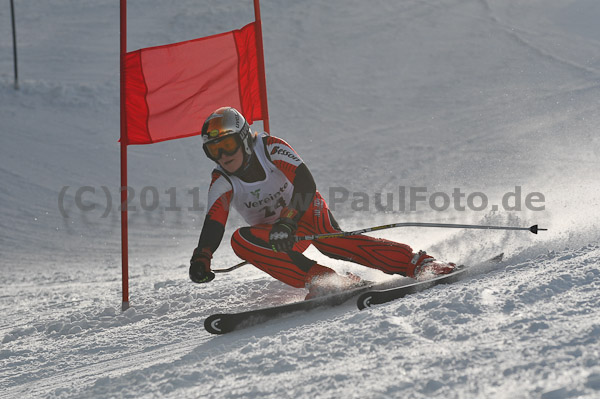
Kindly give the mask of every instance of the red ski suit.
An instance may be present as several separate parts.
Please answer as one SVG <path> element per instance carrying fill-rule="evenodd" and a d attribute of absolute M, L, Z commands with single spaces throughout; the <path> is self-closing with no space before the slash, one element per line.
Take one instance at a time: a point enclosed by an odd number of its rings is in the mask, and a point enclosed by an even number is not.
<path fill-rule="evenodd" d="M 231 175 L 219 168 L 213 170 L 207 212 L 198 247 L 202 249 L 206 248 L 214 253 L 222 239 L 231 204 L 248 220 L 254 220 L 253 225 L 236 230 L 231 239 L 232 248 L 239 257 L 286 284 L 299 288 L 304 287 L 314 276 L 334 272 L 301 254 L 312 244 L 324 254 L 332 258 L 350 261 L 391 274 L 398 274 L 413 277 L 415 268 L 411 261 L 414 255 L 412 249 L 407 245 L 383 239 L 360 235 L 299 242 L 289 252 L 274 252 L 269 244 L 269 232 L 282 209 L 290 206 L 299 211 L 297 236 L 340 232 L 341 230 L 320 193 L 316 189 L 312 176 L 296 152 L 284 140 L 272 136 L 262 135 L 255 138 L 254 146 L 255 152 L 249 166 L 242 176 Z M 293 190 L 291 204 L 276 192 L 263 202 L 240 199 L 243 183 L 252 185 L 252 194 L 259 199 L 262 187 L 268 187 L 269 178 L 282 177 L 280 171 L 292 185 Z M 250 205 L 270 205 L 250 211 Z M 281 192 L 287 191 L 288 182 L 281 187 Z M 254 215 L 244 215 L 245 212 L 254 212 Z M 311 201 L 301 201 L 307 198 Z"/>

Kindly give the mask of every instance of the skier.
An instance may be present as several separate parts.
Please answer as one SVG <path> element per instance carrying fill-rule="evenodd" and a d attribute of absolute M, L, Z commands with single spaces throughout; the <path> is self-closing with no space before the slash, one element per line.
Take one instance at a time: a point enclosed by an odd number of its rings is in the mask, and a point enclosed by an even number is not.
<path fill-rule="evenodd" d="M 307 298 L 364 284 L 353 274 L 342 276 L 302 254 L 310 244 L 329 257 L 353 262 L 391 274 L 398 274 L 415 278 L 428 275 L 448 274 L 454 270 L 455 264 L 436 261 L 422 250 L 415 254 L 408 245 L 362 235 L 294 242 L 295 236 L 340 232 L 341 230 L 320 193 L 308 168 L 293 148 L 282 139 L 265 134 L 252 133 L 244 117 L 234 108 L 224 107 L 216 110 L 204 122 L 201 133 L 205 154 L 218 165 L 212 172 L 212 181 L 209 188 L 207 212 L 197 248 L 193 252 L 189 272 L 190 279 L 197 283 L 208 283 L 216 276 L 211 270 L 211 260 L 223 237 L 231 204 L 250 225 L 236 230 L 231 239 L 232 248 L 239 257 L 279 280 L 294 287 L 310 289 Z"/>

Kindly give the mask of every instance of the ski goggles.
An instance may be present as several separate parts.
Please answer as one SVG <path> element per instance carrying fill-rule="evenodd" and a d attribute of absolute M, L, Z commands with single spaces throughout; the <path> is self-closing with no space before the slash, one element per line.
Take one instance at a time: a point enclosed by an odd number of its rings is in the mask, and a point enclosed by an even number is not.
<path fill-rule="evenodd" d="M 237 134 L 233 134 L 225 136 L 221 139 L 216 141 L 212 141 L 204 144 L 203 147 L 206 154 L 209 158 L 215 161 L 219 160 L 222 157 L 223 153 L 227 155 L 233 155 L 237 151 L 241 144 L 241 140 Z"/>

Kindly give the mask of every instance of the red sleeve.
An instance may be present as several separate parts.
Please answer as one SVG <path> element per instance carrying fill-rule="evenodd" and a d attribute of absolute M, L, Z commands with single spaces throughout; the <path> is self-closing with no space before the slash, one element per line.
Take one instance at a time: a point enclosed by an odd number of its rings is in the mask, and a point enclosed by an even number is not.
<path fill-rule="evenodd" d="M 207 215 L 207 219 L 215 221 L 225 226 L 228 216 L 233 193 L 233 189 L 231 184 L 225 176 L 216 170 L 212 174 L 212 179 L 208 194 Z"/>
<path fill-rule="evenodd" d="M 297 222 L 309 207 L 316 192 L 316 185 L 312 175 L 302 160 L 295 151 L 288 143 L 281 139 L 273 136 L 267 136 L 265 142 L 266 152 L 276 167 L 282 171 L 294 187 L 291 200 L 286 209 L 291 208 L 298 212 L 294 218 Z"/>
<path fill-rule="evenodd" d="M 208 195 L 207 213 L 203 225 L 198 244 L 198 248 L 202 249 L 209 248 L 212 253 L 216 251 L 220 244 L 224 234 L 226 221 L 228 217 L 230 204 L 233 193 L 233 189 L 230 182 L 219 172 L 215 170 L 212 174 L 212 179 Z"/>
<path fill-rule="evenodd" d="M 267 136 L 265 142 L 265 152 L 278 169 L 280 169 L 286 176 L 290 182 L 294 182 L 297 169 L 303 162 L 302 160 L 293 148 L 284 140 L 273 136 Z"/>

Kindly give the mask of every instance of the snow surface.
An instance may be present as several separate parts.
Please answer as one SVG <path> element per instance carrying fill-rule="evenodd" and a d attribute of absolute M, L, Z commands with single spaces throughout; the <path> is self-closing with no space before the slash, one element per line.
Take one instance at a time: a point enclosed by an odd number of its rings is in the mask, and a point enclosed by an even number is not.
<path fill-rule="evenodd" d="M 352 196 L 334 210 L 344 229 L 401 221 L 483 223 L 527 226 L 538 223 L 550 230 L 537 236 L 527 233 L 409 228 L 383 231 L 377 235 L 404 242 L 444 259 L 470 263 L 504 251 L 508 260 L 495 271 L 358 313 L 352 302 L 337 308 L 301 314 L 223 336 L 211 336 L 203 330 L 203 319 L 213 312 L 242 310 L 300 300 L 305 291 L 290 288 L 248 265 L 201 287 L 188 282 L 187 265 L 201 228 L 211 162 L 204 157 L 198 137 L 129 148 L 129 182 L 136 194 L 130 214 L 131 308 L 121 313 L 119 212 L 116 208 L 119 180 L 118 1 L 49 0 L 42 2 L 17 1 L 20 90 L 13 90 L 9 6 L 0 6 L 0 176 L 0 254 L 2 272 L 0 302 L 0 397 L 58 397 L 365 398 L 600 398 L 600 254 L 599 223 L 600 109 L 600 3 L 594 0 L 373 0 L 316 0 L 309 2 L 262 1 L 267 77 L 272 133 L 289 141 L 307 162 L 321 191 L 330 201 L 339 188 L 370 195 L 370 208 L 357 211 Z M 129 1 L 129 50 L 185 40 L 239 28 L 254 19 L 251 1 Z M 427 187 L 428 192 L 484 192 L 491 205 L 482 211 L 436 211 L 422 203 L 414 212 L 376 210 L 375 193 L 398 195 L 399 187 Z M 545 195 L 544 211 L 491 209 L 515 186 Z M 386 279 L 381 273 L 327 258 L 310 248 L 307 254 L 341 272 L 350 271 L 369 279 Z M 215 267 L 226 267 L 239 262 L 225 240 L 215 257 Z M 160 208 L 143 211 L 140 199 L 144 187 L 156 187 Z M 96 191 L 84 193 L 84 204 L 97 207 L 84 213 L 76 205 L 76 191 L 83 186 Z M 225 239 L 242 223 L 239 217 L 231 217 Z M 168 191 L 175 194 L 180 211 L 174 211 Z M 113 203 L 107 212 L 107 191 Z"/>

